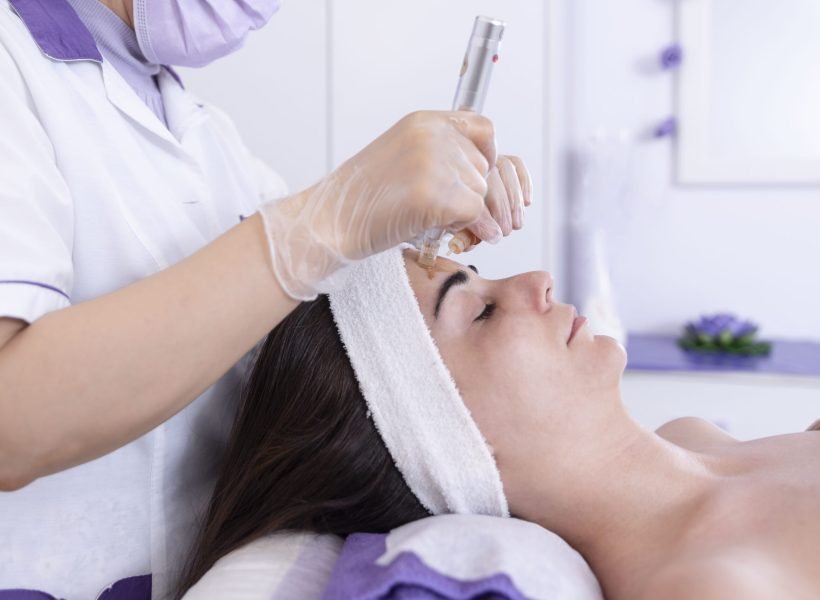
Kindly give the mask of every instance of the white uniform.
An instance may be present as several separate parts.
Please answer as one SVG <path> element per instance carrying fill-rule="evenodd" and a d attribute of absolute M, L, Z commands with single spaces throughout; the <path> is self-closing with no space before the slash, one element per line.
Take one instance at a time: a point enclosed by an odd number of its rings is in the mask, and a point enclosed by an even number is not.
<path fill-rule="evenodd" d="M 112 292 L 178 262 L 256 210 L 257 203 L 284 195 L 283 181 L 250 156 L 227 117 L 187 94 L 172 74 L 164 70 L 159 79 L 169 128 L 165 127 L 114 69 L 93 52 L 93 39 L 63 0 L 0 0 L 0 314 L 32 322 L 47 313 Z M 124 577 L 153 573 L 154 598 L 166 597 L 169 577 L 186 557 L 200 511 L 208 499 L 234 407 L 239 371 L 237 366 L 206 393 L 171 420 L 132 443 L 100 459 L 39 480 L 17 492 L 0 493 L 0 589 L 30 588 L 70 599 L 92 600 L 106 585 Z"/>

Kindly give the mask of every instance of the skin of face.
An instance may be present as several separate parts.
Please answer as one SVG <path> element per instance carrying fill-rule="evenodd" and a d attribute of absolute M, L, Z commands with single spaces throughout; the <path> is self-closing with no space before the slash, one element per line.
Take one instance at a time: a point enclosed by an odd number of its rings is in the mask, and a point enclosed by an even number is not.
<path fill-rule="evenodd" d="M 551 439 L 566 439 L 566 430 L 584 426 L 584 414 L 617 392 L 626 362 L 625 350 L 613 338 L 593 335 L 585 324 L 570 338 L 576 311 L 572 305 L 555 302 L 553 278 L 547 272 L 529 272 L 498 280 L 483 279 L 467 266 L 439 256 L 432 278 L 416 262 L 417 252 L 408 249 L 405 253 L 406 270 L 424 318 L 469 410 L 494 453 L 508 497 L 513 490 L 527 488 L 531 477 L 532 452 L 556 451 L 539 442 Z M 460 270 L 466 275 L 466 281 L 451 286 L 436 310 L 442 284 Z"/>

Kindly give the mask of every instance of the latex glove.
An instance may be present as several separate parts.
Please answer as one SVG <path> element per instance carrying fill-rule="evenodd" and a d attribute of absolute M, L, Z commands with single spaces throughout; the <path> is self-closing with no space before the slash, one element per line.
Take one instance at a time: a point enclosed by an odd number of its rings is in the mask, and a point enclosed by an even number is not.
<path fill-rule="evenodd" d="M 489 214 L 499 225 L 505 237 L 515 230 L 522 229 L 524 222 L 524 208 L 531 205 L 533 188 L 530 175 L 522 159 L 518 156 L 502 155 L 488 175 L 488 191 L 485 201 Z M 473 249 L 482 239 L 480 227 L 477 231 L 473 225 L 454 234 L 449 246 L 450 250 L 456 254 Z"/>
<path fill-rule="evenodd" d="M 471 225 L 486 240 L 499 240 L 504 234 L 484 205 L 489 186 L 487 176 L 496 159 L 494 127 L 487 118 L 470 112 L 417 112 L 407 116 L 316 185 L 295 196 L 263 206 L 260 210 L 268 239 L 274 273 L 286 293 L 297 300 L 308 300 L 339 287 L 341 278 L 333 276 L 345 265 L 413 239 L 430 227 L 444 227 L 454 231 Z"/>

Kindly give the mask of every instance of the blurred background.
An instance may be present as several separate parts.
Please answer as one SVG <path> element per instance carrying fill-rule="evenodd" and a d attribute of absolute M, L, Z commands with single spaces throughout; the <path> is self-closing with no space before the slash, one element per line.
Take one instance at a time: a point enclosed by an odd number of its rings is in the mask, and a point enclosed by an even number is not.
<path fill-rule="evenodd" d="M 626 401 L 638 419 L 651 427 L 676 416 L 699 414 L 742 438 L 793 431 L 820 417 L 820 282 L 814 260 L 820 256 L 820 78 L 820 5 L 814 0 L 622 0 L 613 3 L 596 0 L 415 0 L 283 0 L 280 12 L 237 53 L 202 70 L 181 72 L 187 88 L 230 113 L 251 149 L 283 175 L 294 192 L 314 182 L 413 109 L 449 109 L 474 16 L 484 13 L 508 23 L 484 112 L 497 126 L 499 151 L 523 156 L 536 185 L 534 205 L 526 212 L 526 227 L 494 248 L 481 247 L 469 256 L 485 276 L 500 277 L 534 269 L 550 270 L 556 278 L 559 297 L 590 316 L 595 329 L 622 339 L 631 358 L 624 385 Z M 687 323 L 715 313 L 727 313 L 757 325 L 756 338 L 773 342 L 769 355 L 754 357 L 685 352 L 676 343 Z"/>

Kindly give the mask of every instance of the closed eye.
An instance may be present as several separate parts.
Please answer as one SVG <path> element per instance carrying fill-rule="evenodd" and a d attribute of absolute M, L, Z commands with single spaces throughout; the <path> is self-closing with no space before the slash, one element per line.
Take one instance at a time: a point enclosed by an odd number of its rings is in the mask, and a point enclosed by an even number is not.
<path fill-rule="evenodd" d="M 496 308 L 496 303 L 489 303 L 491 304 L 486 304 L 484 309 L 480 315 L 476 317 L 475 321 L 479 321 L 486 320 L 490 318 L 494 312 Z"/>

